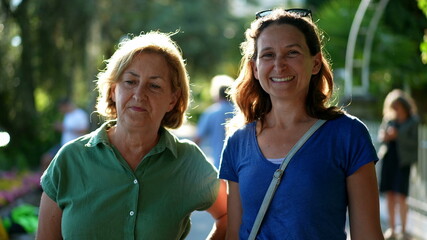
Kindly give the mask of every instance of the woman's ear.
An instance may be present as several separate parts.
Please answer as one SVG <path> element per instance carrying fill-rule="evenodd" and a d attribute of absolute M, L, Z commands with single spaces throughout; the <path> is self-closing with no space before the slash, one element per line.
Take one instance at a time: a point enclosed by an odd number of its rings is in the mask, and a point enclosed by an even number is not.
<path fill-rule="evenodd" d="M 319 53 L 318 53 L 314 56 L 313 57 L 313 62 L 314 62 L 312 71 L 312 75 L 314 75 L 318 74 L 322 66 L 322 55 L 320 51 Z"/>
<path fill-rule="evenodd" d="M 171 101 L 169 103 L 169 107 L 168 112 L 174 109 L 176 104 L 177 104 L 178 100 L 181 96 L 181 90 L 179 89 L 177 90 L 173 93 L 172 92 Z"/>

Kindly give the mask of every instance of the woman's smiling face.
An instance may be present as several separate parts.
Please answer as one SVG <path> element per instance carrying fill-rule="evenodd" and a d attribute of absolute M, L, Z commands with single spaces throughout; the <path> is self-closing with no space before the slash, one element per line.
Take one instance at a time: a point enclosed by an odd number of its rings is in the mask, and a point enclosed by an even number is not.
<path fill-rule="evenodd" d="M 165 114 L 173 109 L 178 99 L 177 93 L 172 92 L 170 68 L 165 58 L 161 54 L 149 52 L 141 52 L 135 56 L 132 62 L 124 71 L 120 77 L 119 82 L 112 87 L 112 97 L 116 104 L 118 124 L 122 124 L 128 128 L 140 127 L 143 126 L 158 129 Z"/>
<path fill-rule="evenodd" d="M 271 98 L 288 98 L 304 100 L 307 94 L 310 80 L 312 75 L 319 72 L 321 64 L 321 53 L 311 56 L 304 34 L 297 28 L 288 24 L 273 24 L 264 29 L 257 40 L 257 58 L 251 62 L 255 78 L 259 80 L 262 88 L 269 94 Z"/>

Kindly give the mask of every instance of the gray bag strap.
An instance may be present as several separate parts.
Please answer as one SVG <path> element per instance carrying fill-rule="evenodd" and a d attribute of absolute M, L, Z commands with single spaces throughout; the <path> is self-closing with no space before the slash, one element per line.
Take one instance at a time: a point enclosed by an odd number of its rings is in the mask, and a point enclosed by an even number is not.
<path fill-rule="evenodd" d="M 255 239 L 265 214 L 267 210 L 275 192 L 280 183 L 281 178 L 285 169 L 290 161 L 294 155 L 311 136 L 314 132 L 327 121 L 319 119 L 299 140 L 291 149 L 283 161 L 280 167 L 275 172 L 272 180 L 270 184 L 256 218 L 250 234 L 248 240 L 253 240 Z"/>

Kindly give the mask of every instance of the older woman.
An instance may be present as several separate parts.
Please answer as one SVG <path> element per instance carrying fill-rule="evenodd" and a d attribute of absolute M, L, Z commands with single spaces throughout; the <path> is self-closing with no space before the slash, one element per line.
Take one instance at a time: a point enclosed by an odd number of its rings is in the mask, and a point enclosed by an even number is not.
<path fill-rule="evenodd" d="M 122 42 L 117 50 L 107 62 L 106 69 L 98 74 L 98 85 L 99 95 L 97 107 L 98 112 L 109 120 L 98 129 L 91 133 L 67 144 L 62 148 L 44 174 L 41 181 L 44 192 L 41 201 L 37 239 L 184 239 L 190 228 L 190 214 L 196 210 L 207 210 L 216 220 L 210 235 L 211 240 L 224 238 L 227 219 L 225 184 L 217 180 L 217 172 L 194 143 L 186 140 L 180 140 L 166 129 L 178 128 L 183 122 L 189 99 L 189 82 L 183 59 L 178 47 L 171 39 L 169 35 L 157 32 L 150 32 Z"/>
<path fill-rule="evenodd" d="M 298 141 L 319 119 L 327 120 L 305 143 L 293 157 L 288 165 L 259 229 L 257 239 L 326 239 L 346 240 L 346 213 L 348 208 L 350 221 L 351 239 L 382 239 L 379 217 L 379 202 L 374 162 L 378 160 L 369 134 L 365 126 L 356 118 L 347 114 L 330 102 L 333 91 L 333 80 L 330 66 L 322 52 L 322 45 L 320 32 L 311 18 L 311 11 L 307 9 L 279 9 L 260 12 L 246 32 L 246 40 L 242 45 L 243 54 L 241 71 L 232 92 L 233 99 L 241 111 L 230 124 L 239 123 L 243 125 L 229 136 L 223 151 L 220 177 L 228 180 L 229 190 L 228 212 L 229 216 L 228 239 L 248 239 L 265 194 L 275 172 L 291 149 Z"/>

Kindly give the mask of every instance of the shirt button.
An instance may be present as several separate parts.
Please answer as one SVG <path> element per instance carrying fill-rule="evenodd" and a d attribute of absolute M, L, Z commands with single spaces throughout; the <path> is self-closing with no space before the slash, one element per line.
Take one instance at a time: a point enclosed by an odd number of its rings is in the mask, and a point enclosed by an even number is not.
<path fill-rule="evenodd" d="M 130 213 L 130 216 L 132 216 L 134 215 L 134 211 L 130 211 L 129 215 Z"/>
<path fill-rule="evenodd" d="M 136 179 L 132 182 L 135 184 L 139 183 L 138 182 Z"/>

